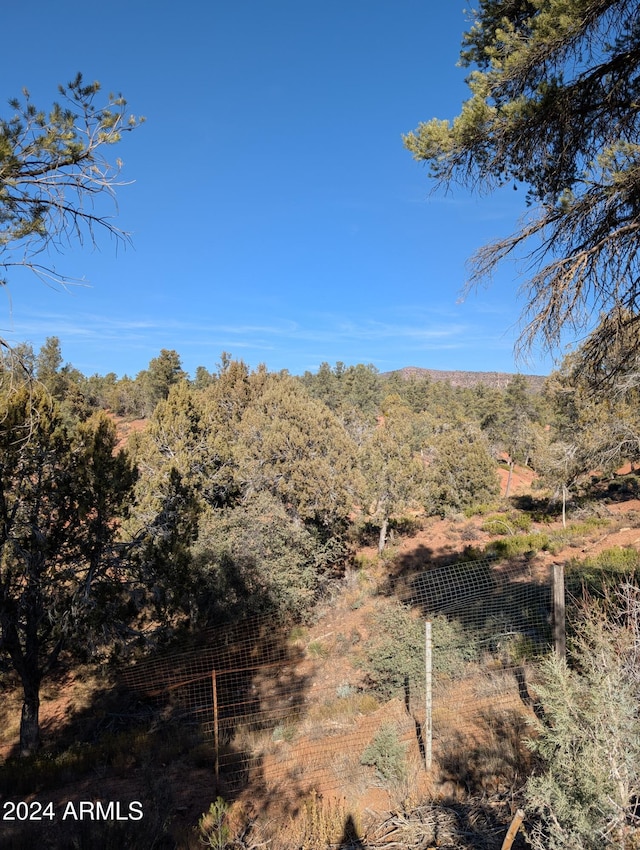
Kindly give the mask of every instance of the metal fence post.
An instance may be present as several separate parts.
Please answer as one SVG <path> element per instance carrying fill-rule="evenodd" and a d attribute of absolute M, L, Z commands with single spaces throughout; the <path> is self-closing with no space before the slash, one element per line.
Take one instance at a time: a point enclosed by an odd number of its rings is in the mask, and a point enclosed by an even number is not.
<path fill-rule="evenodd" d="M 215 782 L 216 793 L 218 792 L 219 784 L 219 727 L 218 708 L 217 685 L 217 676 L 214 669 L 211 674 L 212 678 L 213 713 L 213 727 L 214 749 L 214 759 Z"/>
<path fill-rule="evenodd" d="M 425 621 L 425 681 L 426 707 L 425 740 L 425 764 L 427 771 L 431 770 L 432 762 L 432 658 L 432 625 L 431 621 Z"/>
<path fill-rule="evenodd" d="M 565 616 L 565 593 L 564 570 L 563 564 L 558 563 L 554 563 L 553 568 L 553 634 L 554 648 L 557 656 L 562 659 L 566 659 L 566 639 Z"/>

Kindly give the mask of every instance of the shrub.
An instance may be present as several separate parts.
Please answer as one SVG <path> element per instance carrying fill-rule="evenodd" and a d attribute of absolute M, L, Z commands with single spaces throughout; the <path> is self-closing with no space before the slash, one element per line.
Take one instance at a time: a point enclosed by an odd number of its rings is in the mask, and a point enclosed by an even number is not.
<path fill-rule="evenodd" d="M 443 516 L 453 511 L 459 511 L 489 502 L 499 495 L 499 484 L 494 461 L 490 454 L 488 444 L 485 437 L 479 429 L 467 422 L 459 427 L 444 430 L 433 439 L 433 456 L 426 471 L 425 506 L 428 512 Z"/>
<path fill-rule="evenodd" d="M 390 519 L 389 526 L 392 531 L 404 536 L 414 536 L 424 528 L 423 520 L 419 517 L 413 516 L 398 516 Z"/>
<path fill-rule="evenodd" d="M 474 516 L 484 516 L 488 514 L 496 512 L 500 506 L 495 502 L 491 502 L 489 503 L 479 503 L 464 508 L 463 513 L 465 517 L 470 518 Z"/>
<path fill-rule="evenodd" d="M 358 837 L 361 831 L 358 817 L 354 818 L 347 808 L 344 800 L 324 799 L 313 790 L 303 801 L 289 821 L 284 823 L 282 833 L 272 836 L 274 843 L 256 844 L 251 846 L 260 847 L 269 845 L 275 848 L 296 848 L 296 850 L 318 850 L 318 848 L 345 846 L 342 842 L 348 830 L 349 846 L 362 846 Z"/>
<path fill-rule="evenodd" d="M 613 547 L 602 551 L 595 557 L 585 559 L 580 566 L 583 570 L 591 568 L 596 569 L 604 569 L 617 572 L 622 574 L 634 572 L 640 565 L 640 553 L 634 548 Z"/>
<path fill-rule="evenodd" d="M 357 553 L 353 558 L 353 568 L 360 572 L 375 566 L 377 562 L 377 558 L 372 558 L 363 553 Z"/>
<path fill-rule="evenodd" d="M 373 637 L 364 644 L 365 665 L 370 685 L 381 696 L 386 699 L 404 695 L 405 681 L 409 681 L 412 690 L 422 691 L 424 687 L 425 669 L 425 627 L 423 619 L 418 619 L 400 602 L 388 602 L 374 613 L 371 630 Z M 453 677 L 463 672 L 466 664 L 477 657 L 477 651 L 473 641 L 459 623 L 438 615 L 432 619 L 433 665 L 434 672 Z"/>
<path fill-rule="evenodd" d="M 267 613 L 276 616 L 294 613 L 298 617 L 311 609 L 320 592 L 324 573 L 339 557 L 334 547 L 335 540 L 322 541 L 312 528 L 292 519 L 283 505 L 272 495 L 262 492 L 231 508 L 221 509 L 208 508 L 199 519 L 199 537 L 190 550 L 193 558 L 187 599 L 192 620 L 197 616 L 201 623 L 218 622 L 224 617 Z"/>
<path fill-rule="evenodd" d="M 291 629 L 288 636 L 288 643 L 292 646 L 299 646 L 304 645 L 308 630 L 303 626 L 299 624 L 295 624 Z"/>
<path fill-rule="evenodd" d="M 319 640 L 313 640 L 308 644 L 307 649 L 309 656 L 320 659 L 326 659 L 329 655 L 329 648 Z"/>
<path fill-rule="evenodd" d="M 360 760 L 363 765 L 375 767 L 379 778 L 385 781 L 400 781 L 406 777 L 407 770 L 406 757 L 406 745 L 399 740 L 396 728 L 391 724 L 385 724 L 380 729 L 375 737 L 363 752 Z"/>
<path fill-rule="evenodd" d="M 296 737 L 296 727 L 289 722 L 282 722 L 277 724 L 272 733 L 272 740 L 275 742 L 285 742 L 290 743 Z"/>
<path fill-rule="evenodd" d="M 617 478 L 609 483 L 607 489 L 609 494 L 637 495 L 640 489 L 640 480 L 636 474 L 631 473 Z"/>
<path fill-rule="evenodd" d="M 587 534 L 598 528 L 609 525 L 609 520 L 605 518 L 596 516 L 591 516 L 579 522 L 572 523 L 568 526 L 567 531 L 569 534 L 577 536 Z"/>
<path fill-rule="evenodd" d="M 226 850 L 230 836 L 230 830 L 227 824 L 228 804 L 219 796 L 215 802 L 210 805 L 209 810 L 200 817 L 198 824 L 199 839 L 202 844 L 215 850 Z"/>
<path fill-rule="evenodd" d="M 344 699 L 356 693 L 356 688 L 350 684 L 345 682 L 336 687 L 336 694 L 339 699 Z"/>
<path fill-rule="evenodd" d="M 603 551 L 596 556 L 587 558 L 583 560 L 573 559 L 568 563 L 566 572 L 568 589 L 573 596 L 578 595 L 582 589 L 595 596 L 602 596 L 619 584 L 621 578 L 631 576 L 640 570 L 640 554 L 636 549 L 615 547 Z"/>
<path fill-rule="evenodd" d="M 478 530 L 473 523 L 468 523 L 461 528 L 460 535 L 460 540 L 467 542 L 471 542 L 477 540 L 479 536 Z"/>
<path fill-rule="evenodd" d="M 517 532 L 530 532 L 532 525 L 532 520 L 530 515 L 522 512 L 509 512 L 492 514 L 486 517 L 481 527 L 483 531 L 493 534 L 505 535 L 506 534 L 513 535 Z"/>
<path fill-rule="evenodd" d="M 528 812 L 533 823 L 528 839 L 535 850 L 594 850 L 637 847 L 640 836 L 637 807 L 640 795 L 640 651 L 637 636 L 640 631 L 640 589 L 626 584 L 613 608 L 594 604 L 584 605 L 570 646 L 569 665 L 554 656 L 550 657 L 543 668 L 542 684 L 536 687 L 544 712 L 535 724 L 537 735 L 529 744 L 545 763 L 544 773 L 528 780 L 525 793 Z"/>
<path fill-rule="evenodd" d="M 558 544 L 554 543 L 550 536 L 541 532 L 534 532 L 529 534 L 512 536 L 498 540 L 492 542 L 488 548 L 493 551 L 500 557 L 508 558 L 527 553 L 541 550 L 555 553 Z"/>

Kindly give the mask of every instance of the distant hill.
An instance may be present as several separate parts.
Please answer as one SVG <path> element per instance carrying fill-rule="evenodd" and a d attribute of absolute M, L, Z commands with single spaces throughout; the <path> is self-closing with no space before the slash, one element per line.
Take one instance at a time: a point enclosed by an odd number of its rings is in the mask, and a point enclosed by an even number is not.
<path fill-rule="evenodd" d="M 481 384 L 503 390 L 515 375 L 515 373 L 439 370 L 416 367 L 405 367 L 399 370 L 383 373 L 383 376 L 389 376 L 393 374 L 399 374 L 405 379 L 428 377 L 431 381 L 446 382 L 455 387 L 471 387 Z M 523 375 L 531 391 L 538 393 L 542 391 L 546 377 L 537 375 Z"/>

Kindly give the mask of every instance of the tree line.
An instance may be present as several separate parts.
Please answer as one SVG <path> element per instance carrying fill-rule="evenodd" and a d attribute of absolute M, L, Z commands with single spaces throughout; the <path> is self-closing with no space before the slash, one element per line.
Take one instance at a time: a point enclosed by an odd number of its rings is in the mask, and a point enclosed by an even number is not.
<path fill-rule="evenodd" d="M 254 370 L 225 354 L 213 371 L 200 367 L 192 381 L 175 351 L 162 350 L 134 380 L 84 375 L 63 360 L 58 338 L 49 338 L 36 354 L 26 344 L 6 353 L 0 365 L 0 614 L 2 663 L 19 675 L 24 693 L 20 746 L 25 753 L 39 746 L 39 685 L 63 654 L 86 659 L 108 658 L 137 646 L 158 646 L 179 634 L 250 614 L 302 616 L 346 564 L 357 539 L 374 534 L 381 554 L 394 520 L 409 514 L 447 515 L 496 501 L 500 494 L 496 462 L 531 466 L 565 503 L 596 468 L 612 470 L 624 460 L 638 460 L 640 427 L 635 391 L 621 385 L 619 393 L 604 400 L 591 392 L 578 352 L 548 379 L 544 393 L 531 393 L 523 376 L 515 375 L 504 390 L 486 387 L 460 388 L 423 378 L 380 375 L 373 366 L 325 365 L 300 377 L 259 367 Z M 145 425 L 120 447 L 110 400 L 118 397 L 118 384 L 134 385 L 144 400 Z"/>

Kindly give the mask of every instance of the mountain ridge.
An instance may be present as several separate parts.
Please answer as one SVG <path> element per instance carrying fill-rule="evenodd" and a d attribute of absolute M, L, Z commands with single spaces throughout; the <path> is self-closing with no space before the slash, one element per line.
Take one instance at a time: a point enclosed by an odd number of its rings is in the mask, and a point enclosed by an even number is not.
<path fill-rule="evenodd" d="M 480 384 L 503 390 L 518 373 L 453 370 L 441 370 L 419 367 L 410 366 L 382 373 L 384 378 L 398 373 L 403 379 L 408 380 L 415 378 L 427 378 L 436 382 L 447 382 L 454 387 L 472 387 Z M 548 376 L 539 375 L 522 375 L 532 392 L 541 392 Z"/>

